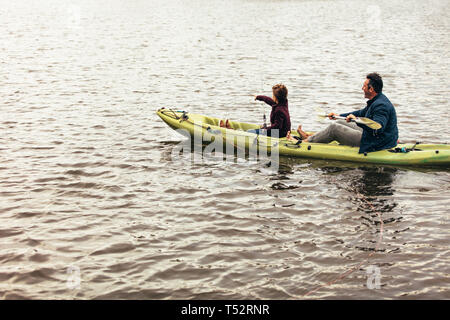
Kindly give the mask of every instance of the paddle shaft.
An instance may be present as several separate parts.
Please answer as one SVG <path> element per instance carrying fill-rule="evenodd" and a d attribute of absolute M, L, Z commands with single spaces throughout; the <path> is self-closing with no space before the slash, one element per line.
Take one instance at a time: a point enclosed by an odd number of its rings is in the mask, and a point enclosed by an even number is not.
<path fill-rule="evenodd" d="M 352 122 L 361 123 L 365 124 L 363 123 L 365 122 L 358 120 L 358 118 L 354 119 L 352 117 L 350 120 Z M 347 119 L 346 117 L 338 116 L 333 116 L 334 119 L 341 119 L 345 120 Z"/>
<path fill-rule="evenodd" d="M 380 129 L 381 127 L 381 125 L 374 121 L 368 118 L 359 117 L 361 118 L 351 119 L 350 120 L 350 121 L 368 126 L 369 128 L 376 129 Z M 336 116 L 333 116 L 333 119 L 347 119 L 346 117 L 338 116 L 334 115 Z M 329 118 L 328 115 L 321 115 L 321 117 L 328 118 Z"/>

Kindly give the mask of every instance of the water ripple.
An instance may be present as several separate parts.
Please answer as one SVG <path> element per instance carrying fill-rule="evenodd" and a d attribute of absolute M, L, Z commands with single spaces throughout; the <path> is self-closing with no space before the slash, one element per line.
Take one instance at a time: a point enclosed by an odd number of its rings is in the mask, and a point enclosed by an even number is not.
<path fill-rule="evenodd" d="M 0 52 L 1 64 L 8 70 L 0 76 L 1 111 L 0 134 L 0 299 L 300 299 L 305 294 L 337 278 L 369 258 L 365 264 L 335 284 L 321 288 L 307 297 L 335 299 L 448 299 L 450 170 L 394 168 L 316 160 L 281 158 L 277 173 L 268 169 L 264 161 L 236 158 L 225 161 L 203 157 L 199 151 L 177 159 L 172 155 L 183 137 L 166 126 L 154 112 L 161 106 L 253 123 L 262 122 L 263 106 L 252 99 L 253 94 L 270 94 L 271 86 L 282 81 L 288 87 L 291 122 L 313 132 L 325 126 L 314 117 L 316 107 L 337 112 L 358 109 L 365 105 L 361 88 L 366 72 L 377 71 L 384 75 L 384 91 L 397 109 L 401 141 L 449 143 L 448 101 L 449 37 L 450 8 L 444 0 L 382 1 L 374 5 L 380 9 L 379 22 L 369 16 L 368 4 L 356 1 L 227 1 L 226 5 L 218 1 L 136 1 L 131 4 L 112 0 L 106 8 L 101 2 L 70 3 L 66 1 L 3 3 L 0 38 L 5 49 Z M 368 266 L 380 268 L 381 289 L 367 288 Z M 367 21 L 380 24 L 376 34 Z M 281 21 L 275 29 L 272 21 Z"/>

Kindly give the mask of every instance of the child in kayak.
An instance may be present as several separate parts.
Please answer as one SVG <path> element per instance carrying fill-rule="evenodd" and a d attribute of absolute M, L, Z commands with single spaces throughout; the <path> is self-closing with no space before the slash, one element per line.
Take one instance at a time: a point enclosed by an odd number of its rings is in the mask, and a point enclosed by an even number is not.
<path fill-rule="evenodd" d="M 262 101 L 271 106 L 272 108 L 270 116 L 270 121 L 271 123 L 269 127 L 264 128 L 263 124 L 260 129 L 253 129 L 247 131 L 253 133 L 270 136 L 285 137 L 290 130 L 291 126 L 290 117 L 288 107 L 288 98 L 287 100 L 288 91 L 285 85 L 281 84 L 277 84 L 272 87 L 273 97 L 271 98 L 267 96 L 259 95 L 255 97 L 255 100 Z M 227 119 L 226 122 L 221 121 L 220 124 L 221 127 L 231 128 Z"/>
<path fill-rule="evenodd" d="M 272 108 L 270 116 L 270 121 L 271 125 L 265 129 L 262 125 L 261 128 L 262 129 L 250 130 L 248 131 L 253 132 L 260 134 L 271 136 L 285 137 L 291 129 L 290 116 L 288 108 L 288 98 L 287 100 L 288 91 L 286 87 L 282 84 L 277 84 L 272 87 L 273 97 L 271 98 L 266 96 L 260 95 L 256 96 L 254 100 L 262 101 L 271 106 Z"/>

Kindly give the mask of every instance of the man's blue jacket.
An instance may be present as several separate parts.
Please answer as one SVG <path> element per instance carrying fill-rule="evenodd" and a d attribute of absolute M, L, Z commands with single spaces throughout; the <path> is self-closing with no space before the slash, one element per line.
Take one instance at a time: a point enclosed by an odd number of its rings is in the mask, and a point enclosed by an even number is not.
<path fill-rule="evenodd" d="M 398 132 L 396 112 L 394 107 L 387 97 L 383 93 L 379 92 L 373 99 L 367 101 L 367 106 L 360 110 L 342 114 L 339 116 L 347 117 L 350 113 L 358 117 L 367 117 L 378 123 L 382 126 L 380 129 L 375 130 L 361 124 L 356 124 L 363 129 L 359 153 L 378 151 L 395 147 L 397 145 L 398 137 Z"/>

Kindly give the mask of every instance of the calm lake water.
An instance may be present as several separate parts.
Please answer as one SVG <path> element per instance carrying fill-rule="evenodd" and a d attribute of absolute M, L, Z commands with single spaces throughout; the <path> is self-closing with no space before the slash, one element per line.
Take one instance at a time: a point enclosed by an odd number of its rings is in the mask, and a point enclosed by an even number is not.
<path fill-rule="evenodd" d="M 271 85 L 282 82 L 289 88 L 289 104 L 293 127 L 301 123 L 306 130 L 317 131 L 326 125 L 316 119 L 316 106 L 328 111 L 345 112 L 366 105 L 361 86 L 367 73 L 377 71 L 383 76 L 386 93 L 397 109 L 401 142 L 450 143 L 449 64 L 450 5 L 448 1 L 341 1 L 209 0 L 175 1 L 0 1 L 0 298 L 9 299 L 331 299 L 450 299 L 450 169 L 419 169 L 356 165 L 349 163 L 282 158 L 277 172 L 269 170 L 265 161 L 191 161 L 171 157 L 172 150 L 184 139 L 161 121 L 154 112 L 164 107 L 261 124 L 264 105 L 252 101 L 252 94 L 271 94 Z"/>

